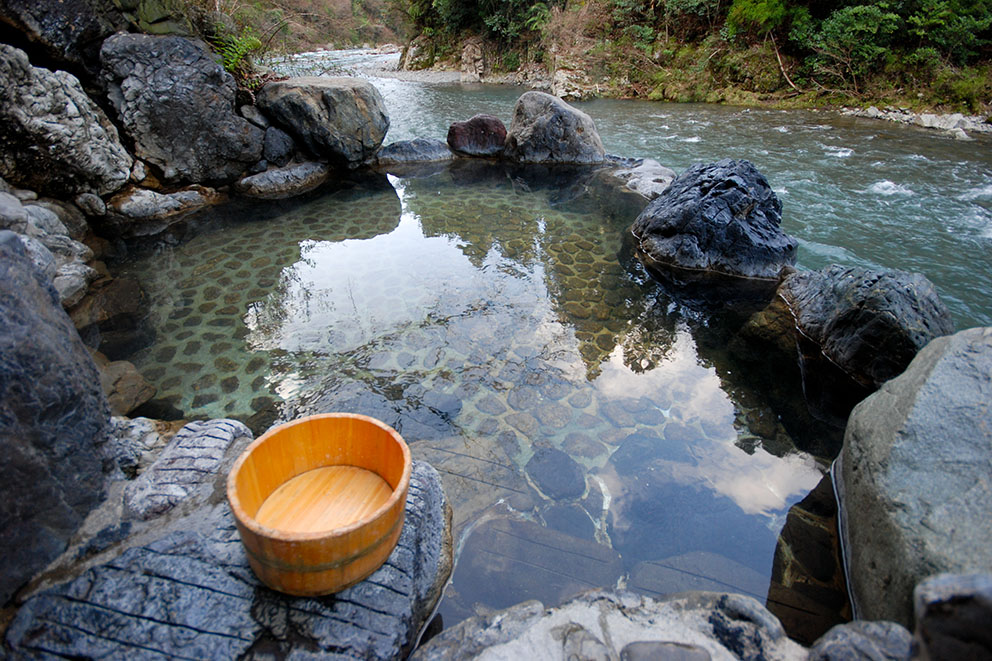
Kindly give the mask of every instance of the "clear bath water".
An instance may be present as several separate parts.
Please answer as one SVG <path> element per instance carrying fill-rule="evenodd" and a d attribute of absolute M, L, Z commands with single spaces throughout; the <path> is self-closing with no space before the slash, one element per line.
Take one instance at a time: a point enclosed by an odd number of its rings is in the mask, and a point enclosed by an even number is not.
<path fill-rule="evenodd" d="M 723 317 L 682 306 L 640 269 L 624 241 L 637 205 L 583 191 L 573 180 L 532 178 L 495 166 L 468 165 L 418 177 L 369 176 L 288 202 L 237 202 L 192 218 L 180 240 L 138 250 L 116 273 L 138 278 L 148 297 L 153 343 L 128 357 L 158 389 L 157 396 L 189 417 L 234 417 L 267 423 L 334 409 L 366 413 L 397 427 L 417 457 L 438 468 L 454 511 L 456 568 L 440 609 L 447 626 L 465 617 L 534 597 L 552 603 L 586 587 L 619 586 L 654 594 L 689 589 L 734 590 L 765 601 L 778 537 L 788 510 L 821 480 L 840 432 L 826 425 L 784 423 L 781 399 L 766 386 L 775 375 L 759 374 L 734 356 L 733 329 Z M 992 157 L 985 142 L 961 143 L 930 133 L 827 113 L 762 111 L 617 101 L 576 104 L 593 117 L 610 153 L 650 158 L 680 171 L 692 163 L 729 157 L 750 159 L 768 178 L 784 203 L 784 229 L 800 239 L 800 267 L 838 263 L 921 271 L 933 281 L 960 328 L 992 324 Z M 486 111 L 507 122 L 521 88 L 423 84 L 376 78 L 393 118 L 388 140 L 444 136 L 450 122 Z"/>

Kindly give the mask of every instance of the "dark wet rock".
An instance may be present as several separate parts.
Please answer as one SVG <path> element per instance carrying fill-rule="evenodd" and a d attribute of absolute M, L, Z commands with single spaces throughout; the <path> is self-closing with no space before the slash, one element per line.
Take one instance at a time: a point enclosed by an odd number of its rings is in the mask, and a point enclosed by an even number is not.
<path fill-rule="evenodd" d="M 127 182 L 133 161 L 121 143 L 116 129 L 101 109 L 89 99 L 76 78 L 68 73 L 31 66 L 25 52 L 0 43 L 0 121 L 4 128 L 0 135 L 0 175 L 13 184 L 58 197 L 71 197 L 79 193 L 94 192 L 103 195 L 118 190 Z"/>
<path fill-rule="evenodd" d="M 202 183 L 213 185 L 229 183 L 262 157 L 263 131 L 235 113 L 235 82 L 204 44 L 175 36 L 155 36 L 139 34 L 117 34 L 107 39 L 101 49 L 101 59 L 108 88 L 108 96 L 126 133 L 134 142 L 136 156 L 160 169 L 162 180 L 169 184 Z"/>
<path fill-rule="evenodd" d="M 785 268 L 795 264 L 798 242 L 781 230 L 781 203 L 762 174 L 749 161 L 725 159 L 716 163 L 694 165 L 679 175 L 663 193 L 649 204 L 633 223 L 632 231 L 638 245 L 638 256 L 651 270 L 679 269 L 683 271 L 772 280 L 778 280 Z"/>
<path fill-rule="evenodd" d="M 490 608 L 506 608 L 527 598 L 536 598 L 543 602 L 556 604 L 585 590 L 604 585 L 614 585 L 623 573 L 619 554 L 608 546 L 553 530 L 532 522 L 501 517 L 485 521 L 474 527 L 462 546 L 453 577 L 453 585 L 460 601 L 469 608 L 478 603 Z"/>
<path fill-rule="evenodd" d="M 574 108 L 558 98 L 542 92 L 531 91 L 523 94 L 516 102 L 510 127 L 507 133 L 503 157 L 515 162 L 528 163 L 596 164 L 605 161 L 605 151 L 593 121 L 587 114 Z"/>
<path fill-rule="evenodd" d="M 381 94 L 370 82 L 353 78 L 331 78 L 305 77 L 267 84 L 257 95 L 257 106 L 278 126 L 294 137 L 316 157 L 330 161 L 333 165 L 354 167 L 371 159 L 382 143 L 389 126 L 389 121 Z"/>
<path fill-rule="evenodd" d="M 938 296 L 932 283 L 924 275 L 893 270 L 883 271 L 834 265 L 822 270 L 794 272 L 784 280 L 778 291 L 791 310 L 788 322 L 793 323 L 801 334 L 818 345 L 824 356 L 865 386 L 874 389 L 903 371 L 920 349 L 936 337 L 952 333 L 954 329 L 950 314 Z M 795 346 L 793 338 L 788 336 L 782 341 Z"/>
<path fill-rule="evenodd" d="M 180 221 L 193 212 L 210 205 L 217 204 L 225 200 L 226 196 L 213 189 L 202 186 L 195 185 L 170 193 L 163 193 L 147 189 L 130 186 L 113 197 L 108 201 L 106 215 L 99 219 L 98 224 L 104 231 L 123 238 L 129 238 L 159 234 L 171 225 Z"/>
<path fill-rule="evenodd" d="M 916 583 L 937 572 L 962 573 L 986 571 L 992 564 L 992 531 L 987 522 L 992 507 L 992 484 L 987 473 L 992 451 L 992 328 L 976 328 L 932 340 L 900 375 L 858 405 L 850 416 L 840 461 L 838 492 L 841 498 L 843 536 L 853 600 L 859 618 L 892 620 L 909 627 L 912 620 L 912 592 Z"/>
<path fill-rule="evenodd" d="M 484 157 L 496 157 L 502 153 L 507 133 L 506 127 L 499 118 L 486 114 L 479 114 L 465 121 L 455 122 L 450 125 L 447 135 L 447 146 L 456 153 L 465 156 Z"/>
<path fill-rule="evenodd" d="M 282 167 L 288 164 L 292 158 L 295 150 L 295 143 L 290 135 L 283 131 L 275 127 L 270 126 L 265 131 L 263 142 L 263 158 L 276 167 Z"/>
<path fill-rule="evenodd" d="M 103 452 L 102 448 L 110 414 L 93 361 L 64 310 L 50 282 L 33 268 L 15 234 L 0 230 L 0 378 L 0 472 L 3 496 L 0 500 L 0 549 L 4 558 L 4 570 L 0 575 L 0 603 L 6 602 L 20 585 L 64 550 L 67 542 L 87 514 L 104 496 Z"/>
<path fill-rule="evenodd" d="M 319 162 L 308 161 L 279 168 L 271 168 L 263 172 L 247 176 L 237 181 L 234 185 L 235 191 L 242 196 L 266 199 L 275 199 L 296 196 L 316 188 L 330 179 L 331 170 L 327 165 Z"/>
<path fill-rule="evenodd" d="M 77 328 L 83 330 L 98 324 L 107 329 L 120 329 L 135 328 L 138 318 L 145 313 L 145 297 L 136 279 L 121 277 L 109 281 L 97 283 L 80 302 L 69 311 L 70 317 Z"/>
<path fill-rule="evenodd" d="M 167 512 L 189 498 L 198 491 L 212 491 L 218 469 L 227 449 L 240 440 L 253 436 L 247 427 L 238 421 L 224 419 L 192 422 L 183 427 L 173 438 L 154 463 L 135 480 L 127 484 L 124 490 L 124 511 L 129 518 L 147 520 Z"/>
<path fill-rule="evenodd" d="M 585 491 L 585 484 L 584 471 L 578 463 L 563 451 L 553 448 L 539 448 L 527 463 L 526 472 L 537 487 L 550 498 L 555 500 L 580 498 Z"/>
<path fill-rule="evenodd" d="M 453 159 L 454 155 L 445 143 L 435 139 L 415 138 L 415 139 L 393 142 L 379 150 L 377 157 L 377 163 L 380 167 L 385 166 L 406 165 L 422 163 L 447 162 Z"/>
<path fill-rule="evenodd" d="M 271 125 L 270 121 L 265 116 L 255 105 L 241 105 L 238 109 L 240 115 L 263 130 L 268 129 Z"/>
<path fill-rule="evenodd" d="M 128 21 L 112 0 L 1 0 L 0 5 L 0 22 L 5 23 L 15 30 L 20 38 L 27 38 L 24 47 L 38 48 L 44 56 L 57 64 L 58 68 L 68 70 L 92 80 L 100 73 L 99 50 L 103 40 L 117 32 L 128 28 Z"/>
<path fill-rule="evenodd" d="M 414 462 L 403 528 L 397 546 L 384 565 L 363 582 L 334 595 L 318 598 L 299 598 L 277 593 L 262 586 L 252 573 L 227 504 L 205 505 L 175 522 L 151 541 L 145 526 L 142 540 L 116 557 L 83 571 L 71 580 L 34 595 L 25 603 L 7 630 L 6 647 L 16 658 L 44 653 L 70 658 L 115 658 L 130 657 L 226 659 L 257 655 L 285 658 L 304 656 L 386 660 L 406 657 L 435 606 L 451 568 L 450 513 L 436 471 L 423 462 Z"/>
<path fill-rule="evenodd" d="M 881 621 L 855 621 L 833 627 L 812 645 L 809 651 L 809 661 L 853 661 L 860 660 L 883 661 L 908 661 L 912 656 L 912 634 L 902 626 L 893 622 Z M 940 658 L 976 658 L 974 657 L 930 657 L 935 659 Z"/>
<path fill-rule="evenodd" d="M 651 658 L 701 659 L 714 658 L 764 659 L 781 661 L 806 659 L 806 650 L 788 638 L 777 620 L 756 600 L 740 595 L 713 593 L 690 593 L 654 599 L 627 592 L 617 593 L 605 590 L 591 590 L 563 604 L 547 609 L 539 601 L 526 601 L 501 611 L 468 619 L 438 634 L 415 652 L 412 658 L 417 661 L 434 661 L 488 657 L 503 659 L 534 658 L 536 649 L 549 658 L 621 658 L 624 649 L 628 655 L 637 655 L 639 645 L 667 644 L 666 651 L 684 655 Z M 590 653 L 590 657 L 566 656 L 577 649 Z"/>
<path fill-rule="evenodd" d="M 950 574 L 940 574 L 924 580 L 914 589 L 914 605 L 916 628 L 916 638 L 922 652 L 921 657 L 935 660 L 942 659 L 992 659 L 992 631 L 988 626 L 992 619 L 992 573 L 962 575 Z"/>

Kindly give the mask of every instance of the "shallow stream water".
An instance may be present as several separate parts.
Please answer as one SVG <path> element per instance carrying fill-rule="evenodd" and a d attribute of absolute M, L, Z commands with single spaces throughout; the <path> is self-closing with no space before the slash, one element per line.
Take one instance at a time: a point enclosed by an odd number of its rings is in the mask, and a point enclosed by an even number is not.
<path fill-rule="evenodd" d="M 736 590 L 765 601 L 778 536 L 789 508 L 820 482 L 839 440 L 839 430 L 788 414 L 803 405 L 799 386 L 785 403 L 775 375 L 735 355 L 736 317 L 689 308 L 675 300 L 631 259 L 625 237 L 639 205 L 628 197 L 608 195 L 564 175 L 548 177 L 473 162 L 424 177 L 362 176 L 288 202 L 236 202 L 191 219 L 178 240 L 136 250 L 116 273 L 137 277 L 148 296 L 153 343 L 128 357 L 158 389 L 158 397 L 189 417 L 240 417 L 258 425 L 336 409 L 371 414 L 398 428 L 416 456 L 440 470 L 454 513 L 457 567 L 440 609 L 446 627 L 472 614 L 535 597 L 550 605 L 582 588 L 617 585 L 654 594 L 690 589 Z M 603 100 L 576 104 L 592 116 L 610 153 L 652 158 L 675 169 L 724 157 L 749 158 L 768 178 L 784 202 L 784 229 L 800 239 L 800 266 L 812 269 L 834 262 L 920 271 L 933 280 L 960 328 L 992 324 L 992 159 L 987 142 L 963 143 L 927 132 L 823 112 L 785 112 Z M 444 138 L 449 122 L 487 111 L 507 122 L 521 88 L 426 84 L 376 78 L 393 119 L 387 142 L 418 136 Z"/>

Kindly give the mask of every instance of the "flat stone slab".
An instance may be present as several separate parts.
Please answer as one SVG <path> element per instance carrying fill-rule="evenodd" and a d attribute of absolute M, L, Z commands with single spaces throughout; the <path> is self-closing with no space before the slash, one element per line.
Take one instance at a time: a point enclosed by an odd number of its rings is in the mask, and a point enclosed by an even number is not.
<path fill-rule="evenodd" d="M 551 606 L 588 589 L 615 586 L 623 572 L 621 556 L 610 547 L 550 529 L 529 521 L 500 518 L 483 522 L 473 529 L 462 549 L 452 583 L 460 601 L 466 606 L 478 602 L 492 608 L 505 608 L 526 599 L 537 599 Z"/>
<path fill-rule="evenodd" d="M 628 588 L 656 598 L 679 592 L 696 591 L 737 592 L 762 601 L 766 598 L 769 582 L 767 578 L 754 570 L 721 555 L 703 551 L 697 551 L 655 561 L 640 562 L 632 569 Z"/>
<path fill-rule="evenodd" d="M 251 655 L 277 658 L 402 659 L 410 652 L 426 619 L 430 616 L 451 570 L 450 514 L 437 472 L 428 464 L 414 461 L 403 529 L 397 546 L 382 567 L 364 581 L 337 594 L 319 598 L 297 598 L 275 592 L 262 585 L 252 572 L 226 502 L 205 507 L 183 520 L 178 530 L 157 540 L 132 547 L 114 559 L 88 569 L 74 579 L 34 595 L 23 605 L 6 633 L 6 652 L 13 658 L 44 658 L 233 659 Z"/>

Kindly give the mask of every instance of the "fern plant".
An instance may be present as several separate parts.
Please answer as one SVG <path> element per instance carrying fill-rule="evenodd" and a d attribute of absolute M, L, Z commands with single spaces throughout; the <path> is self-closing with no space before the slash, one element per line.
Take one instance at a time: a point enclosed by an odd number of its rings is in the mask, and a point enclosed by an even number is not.
<path fill-rule="evenodd" d="M 244 26 L 238 35 L 222 29 L 218 29 L 211 43 L 221 56 L 224 69 L 234 76 L 240 87 L 251 89 L 257 87 L 256 78 L 251 59 L 252 53 L 261 53 L 264 49 L 264 44 L 251 26 Z"/>

